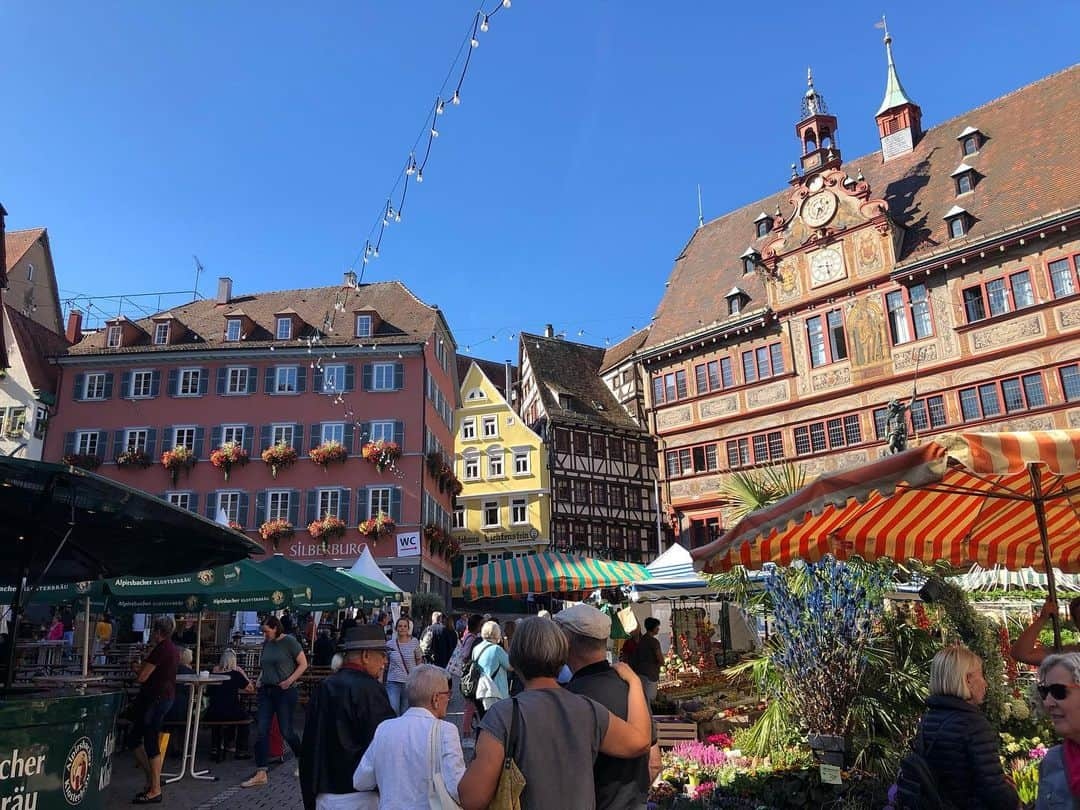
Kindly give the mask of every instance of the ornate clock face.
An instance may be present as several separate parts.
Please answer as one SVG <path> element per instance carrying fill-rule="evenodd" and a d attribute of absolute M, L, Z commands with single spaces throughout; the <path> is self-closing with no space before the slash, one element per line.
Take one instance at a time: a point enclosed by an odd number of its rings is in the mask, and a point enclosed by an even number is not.
<path fill-rule="evenodd" d="M 802 219 L 811 227 L 820 227 L 827 223 L 833 216 L 837 207 L 837 200 L 835 195 L 827 190 L 813 195 L 804 202 L 802 209 Z"/>
<path fill-rule="evenodd" d="M 813 254 L 810 258 L 810 272 L 812 284 L 816 286 L 843 278 L 845 274 L 842 254 L 837 248 L 825 248 Z"/>

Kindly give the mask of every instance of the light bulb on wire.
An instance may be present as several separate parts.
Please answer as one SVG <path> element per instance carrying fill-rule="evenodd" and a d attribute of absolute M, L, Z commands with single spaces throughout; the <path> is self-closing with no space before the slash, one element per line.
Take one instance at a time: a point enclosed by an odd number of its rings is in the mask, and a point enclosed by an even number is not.
<path fill-rule="evenodd" d="M 418 183 L 422 183 L 423 181 L 423 174 L 422 170 L 417 169 L 416 182 Z"/>
<path fill-rule="evenodd" d="M 479 40 L 474 36 L 473 36 L 470 41 L 471 47 L 476 48 L 479 44 Z"/>
<path fill-rule="evenodd" d="M 437 129 L 433 126 L 432 127 L 430 131 L 432 137 L 435 138 L 439 136 L 439 133 Z"/>
<path fill-rule="evenodd" d="M 502 3 L 502 7 L 505 8 L 510 8 L 511 6 L 511 0 L 503 0 Z"/>
<path fill-rule="evenodd" d="M 416 173 L 416 166 L 415 159 L 414 155 L 410 152 L 409 163 L 406 170 L 406 175 L 410 176 Z"/>
<path fill-rule="evenodd" d="M 436 111 L 436 115 L 442 115 L 444 112 L 444 102 L 440 97 L 437 102 Z"/>
<path fill-rule="evenodd" d="M 487 32 L 489 29 L 489 16 L 485 15 L 482 22 L 480 26 L 480 32 Z"/>
<path fill-rule="evenodd" d="M 461 102 L 459 92 L 455 90 L 452 97 L 451 102 L 454 105 L 460 105 Z"/>

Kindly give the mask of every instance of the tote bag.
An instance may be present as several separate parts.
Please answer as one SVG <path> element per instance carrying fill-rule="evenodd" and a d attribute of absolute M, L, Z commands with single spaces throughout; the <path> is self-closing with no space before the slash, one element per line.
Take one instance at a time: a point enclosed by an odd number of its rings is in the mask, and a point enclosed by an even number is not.
<path fill-rule="evenodd" d="M 519 731 L 520 711 L 516 697 L 513 701 L 510 735 L 506 748 L 504 761 L 495 795 L 488 806 L 488 810 L 521 810 L 521 795 L 526 785 L 526 780 L 514 760 Z"/>
<path fill-rule="evenodd" d="M 428 810 L 461 810 L 460 806 L 453 798 L 446 787 L 441 768 L 442 753 L 440 743 L 440 721 L 436 720 L 432 725 L 430 737 L 430 754 L 433 772 L 428 791 Z"/>

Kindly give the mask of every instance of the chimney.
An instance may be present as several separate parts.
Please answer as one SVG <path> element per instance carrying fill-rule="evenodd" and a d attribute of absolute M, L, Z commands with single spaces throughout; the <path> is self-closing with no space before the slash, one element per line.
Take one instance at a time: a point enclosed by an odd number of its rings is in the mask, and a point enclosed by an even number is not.
<path fill-rule="evenodd" d="M 81 341 L 83 335 L 82 331 L 83 315 L 80 309 L 76 308 L 72 308 L 68 316 L 65 336 L 69 344 L 73 345 Z"/>
<path fill-rule="evenodd" d="M 219 304 L 227 304 L 231 302 L 232 296 L 232 279 L 228 277 L 219 277 L 216 302 Z"/>
<path fill-rule="evenodd" d="M 351 287 L 356 287 L 357 283 L 357 274 L 353 271 L 344 271 L 343 282 L 344 286 Z"/>
<path fill-rule="evenodd" d="M 545 325 L 544 334 L 545 338 L 554 338 L 554 332 L 553 325 L 549 323 Z"/>

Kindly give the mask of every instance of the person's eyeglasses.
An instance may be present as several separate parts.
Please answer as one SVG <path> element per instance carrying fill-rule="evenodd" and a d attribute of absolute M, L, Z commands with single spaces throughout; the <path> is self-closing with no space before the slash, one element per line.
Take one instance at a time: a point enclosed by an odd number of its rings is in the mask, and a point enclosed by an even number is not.
<path fill-rule="evenodd" d="M 1080 688 L 1080 684 L 1067 684 L 1055 683 L 1053 684 L 1037 684 L 1036 689 L 1041 699 L 1046 699 L 1048 695 L 1059 701 L 1065 700 L 1069 694 L 1068 690 Z"/>

